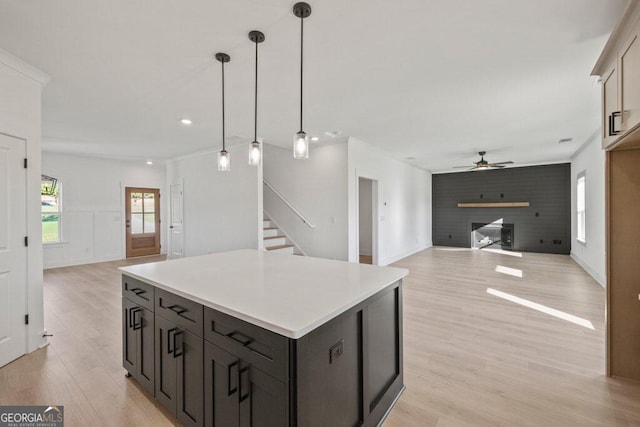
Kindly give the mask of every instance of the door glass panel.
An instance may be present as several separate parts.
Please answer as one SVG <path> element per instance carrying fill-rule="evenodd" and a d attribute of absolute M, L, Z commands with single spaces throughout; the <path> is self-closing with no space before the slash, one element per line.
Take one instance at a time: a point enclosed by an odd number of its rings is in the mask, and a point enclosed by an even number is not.
<path fill-rule="evenodd" d="M 131 212 L 134 213 L 143 213 L 142 193 L 131 193 Z"/>
<path fill-rule="evenodd" d="M 144 216 L 144 232 L 147 233 L 155 233 L 155 214 L 153 213 L 145 213 Z"/>
<path fill-rule="evenodd" d="M 131 216 L 131 233 L 134 234 L 139 234 L 143 233 L 143 214 L 141 213 L 132 213 Z"/>
<path fill-rule="evenodd" d="M 155 212 L 155 194 L 153 193 L 144 193 L 144 212 L 147 213 L 151 213 Z"/>

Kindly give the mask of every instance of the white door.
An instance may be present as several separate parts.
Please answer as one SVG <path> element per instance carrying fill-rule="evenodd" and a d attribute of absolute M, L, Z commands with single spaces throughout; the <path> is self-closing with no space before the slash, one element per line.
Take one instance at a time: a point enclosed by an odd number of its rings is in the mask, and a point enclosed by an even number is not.
<path fill-rule="evenodd" d="M 25 245 L 26 227 L 26 170 L 23 165 L 26 147 L 23 140 L 0 134 L 0 366 L 4 365 L 26 353 L 26 328 L 25 324 L 27 280 L 27 249 Z M 33 245 L 41 242 L 32 242 Z"/>
<path fill-rule="evenodd" d="M 170 258 L 175 258 L 184 257 L 183 213 L 183 184 L 174 184 L 170 186 Z"/>

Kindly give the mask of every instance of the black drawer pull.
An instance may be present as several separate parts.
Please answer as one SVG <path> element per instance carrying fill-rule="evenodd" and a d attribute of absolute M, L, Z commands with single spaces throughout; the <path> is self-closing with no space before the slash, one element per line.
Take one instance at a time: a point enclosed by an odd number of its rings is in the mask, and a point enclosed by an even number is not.
<path fill-rule="evenodd" d="M 130 291 L 134 293 L 138 296 L 140 296 L 142 294 L 146 293 L 146 290 L 139 288 L 132 288 Z"/>
<path fill-rule="evenodd" d="M 255 339 L 250 338 L 243 334 L 237 331 L 234 331 L 225 335 L 229 338 L 230 338 L 239 343 L 245 347 L 252 343 Z"/>
<path fill-rule="evenodd" d="M 247 390 L 245 394 L 243 394 L 243 388 L 242 383 L 243 375 L 246 371 L 248 378 L 249 374 L 250 365 L 247 366 L 239 370 L 239 377 L 238 381 L 239 385 L 239 402 L 243 402 L 245 400 L 250 396 L 251 392 L 251 385 L 250 378 L 249 378 L 248 383 Z"/>
<path fill-rule="evenodd" d="M 173 357 L 176 358 L 183 355 L 184 353 L 184 344 L 182 336 L 184 332 L 179 330 L 174 333 L 173 338 Z M 176 342 L 176 337 L 180 337 L 180 341 Z"/>
<path fill-rule="evenodd" d="M 238 391 L 238 387 L 237 382 L 235 386 L 236 387 L 231 388 L 231 386 L 232 378 L 236 377 L 232 374 L 232 370 L 235 366 L 237 368 L 239 364 L 239 360 L 237 360 L 227 366 L 228 382 L 227 386 L 228 392 L 228 396 L 232 395 Z"/>
<path fill-rule="evenodd" d="M 178 305 L 173 305 L 168 307 L 168 309 L 169 309 L 177 314 L 177 315 L 182 316 L 182 314 L 188 311 L 186 308 L 181 307 Z"/>

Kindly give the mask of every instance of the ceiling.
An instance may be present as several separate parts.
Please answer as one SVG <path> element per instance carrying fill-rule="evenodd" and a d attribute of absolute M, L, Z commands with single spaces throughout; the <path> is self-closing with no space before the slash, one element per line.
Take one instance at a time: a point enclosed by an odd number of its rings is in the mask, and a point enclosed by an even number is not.
<path fill-rule="evenodd" d="M 305 131 L 326 141 L 330 131 L 359 138 L 395 156 L 432 171 L 442 171 L 477 160 L 477 151 L 486 150 L 488 161 L 514 160 L 516 165 L 564 161 L 599 129 L 600 89 L 589 73 L 625 5 L 627 0 L 404 0 L 399 2 L 378 0 L 311 0 L 313 13 L 305 22 Z M 298 128 L 299 20 L 290 13 L 294 1 L 268 0 L 94 0 L 0 0 L 0 47 L 34 65 L 52 77 L 43 94 L 43 149 L 112 157 L 161 160 L 221 145 L 220 65 L 211 55 L 219 50 L 231 54 L 231 62 L 225 66 L 228 142 L 247 143 L 252 139 L 254 46 L 247 38 L 248 30 L 263 30 L 267 39 L 260 47 L 259 135 L 265 142 L 289 147 Z M 179 124 L 183 116 L 193 120 L 191 127 Z M 557 144 L 561 138 L 574 138 L 571 143 Z"/>

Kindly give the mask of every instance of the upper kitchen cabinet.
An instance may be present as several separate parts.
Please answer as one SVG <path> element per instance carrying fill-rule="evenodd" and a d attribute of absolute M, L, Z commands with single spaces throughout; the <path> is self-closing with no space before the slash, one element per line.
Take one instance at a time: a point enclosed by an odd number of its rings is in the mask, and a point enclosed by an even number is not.
<path fill-rule="evenodd" d="M 591 74 L 601 77 L 602 81 L 603 141 L 603 149 L 613 149 L 631 139 L 636 139 L 636 134 L 640 134 L 640 0 L 631 0 L 628 5 L 621 20 L 612 33 Z"/>

